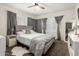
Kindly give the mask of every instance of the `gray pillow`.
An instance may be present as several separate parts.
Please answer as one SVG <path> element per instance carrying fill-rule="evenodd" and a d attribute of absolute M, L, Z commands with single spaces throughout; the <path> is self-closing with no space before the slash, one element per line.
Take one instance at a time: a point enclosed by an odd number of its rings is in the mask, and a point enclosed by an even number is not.
<path fill-rule="evenodd" d="M 31 34 L 30 29 L 26 29 L 25 35 L 26 34 Z"/>

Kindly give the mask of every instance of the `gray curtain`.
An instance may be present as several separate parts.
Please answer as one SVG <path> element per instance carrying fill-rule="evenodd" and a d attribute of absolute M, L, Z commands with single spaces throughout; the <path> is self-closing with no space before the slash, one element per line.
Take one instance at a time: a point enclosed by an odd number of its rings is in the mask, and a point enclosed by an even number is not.
<path fill-rule="evenodd" d="M 28 17 L 28 26 L 32 26 L 32 29 L 35 30 L 35 22 L 32 18 Z"/>
<path fill-rule="evenodd" d="M 43 29 L 43 33 L 46 34 L 46 26 L 47 18 L 43 18 L 42 20 L 43 24 L 43 28 L 41 29 Z"/>
<path fill-rule="evenodd" d="M 59 24 L 60 26 L 61 19 L 62 21 L 63 16 L 59 16 L 55 17 L 58 27 L 57 25 L 57 32 L 58 40 L 61 40 L 60 29 Z"/>
<path fill-rule="evenodd" d="M 78 17 L 78 21 L 79 19 L 79 7 L 77 11 Z"/>
<path fill-rule="evenodd" d="M 16 13 L 15 13 L 8 11 L 7 12 L 7 35 L 16 34 L 16 28 L 17 22 L 16 17 Z"/>
<path fill-rule="evenodd" d="M 31 17 L 28 17 L 28 26 L 32 26 L 34 31 L 38 32 L 38 33 L 42 33 L 42 29 L 45 30 L 43 32 L 46 33 L 46 21 L 47 21 L 47 18 L 43 18 L 43 19 L 32 19 Z M 43 28 L 42 28 L 42 22 L 43 22 Z M 41 21 L 43 21 L 41 22 Z"/>
<path fill-rule="evenodd" d="M 40 32 L 40 22 L 37 21 L 36 19 L 33 19 L 31 17 L 28 17 L 28 26 L 32 26 L 32 29 L 37 32 Z M 38 24 L 39 23 L 39 24 Z M 39 27 L 38 27 L 39 26 Z"/>
<path fill-rule="evenodd" d="M 41 19 L 37 19 L 39 20 L 35 20 L 37 21 L 36 24 L 36 32 L 41 33 L 42 33 L 42 29 L 41 24 L 42 26 L 41 21 Z"/>
<path fill-rule="evenodd" d="M 32 29 L 37 32 L 41 33 L 41 21 L 39 20 L 33 19 L 30 17 L 28 17 L 28 26 L 32 26 Z"/>
<path fill-rule="evenodd" d="M 35 24 L 36 22 L 36 26 L 35 29 L 36 27 L 36 32 L 41 33 L 42 33 L 42 29 L 44 34 L 46 33 L 46 26 L 47 18 L 42 18 L 44 19 L 36 19 Z M 41 26 L 43 25 L 43 27 Z M 42 23 L 43 21 L 43 24 Z"/>

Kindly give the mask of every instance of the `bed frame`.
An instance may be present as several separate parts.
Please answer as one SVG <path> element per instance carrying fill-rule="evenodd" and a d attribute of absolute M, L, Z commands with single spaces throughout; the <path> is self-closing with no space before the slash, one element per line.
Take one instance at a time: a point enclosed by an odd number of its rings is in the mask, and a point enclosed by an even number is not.
<path fill-rule="evenodd" d="M 24 29 L 32 29 L 32 26 L 28 26 L 22 25 L 16 25 L 16 32 L 21 31 Z"/>

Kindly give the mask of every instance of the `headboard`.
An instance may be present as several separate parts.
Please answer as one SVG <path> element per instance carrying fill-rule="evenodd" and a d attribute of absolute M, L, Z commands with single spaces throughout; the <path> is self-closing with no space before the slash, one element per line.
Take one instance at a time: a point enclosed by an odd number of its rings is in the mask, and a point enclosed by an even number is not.
<path fill-rule="evenodd" d="M 16 25 L 16 32 L 21 31 L 24 29 L 30 29 L 28 30 L 32 29 L 32 26 L 28 26 L 22 25 Z"/>

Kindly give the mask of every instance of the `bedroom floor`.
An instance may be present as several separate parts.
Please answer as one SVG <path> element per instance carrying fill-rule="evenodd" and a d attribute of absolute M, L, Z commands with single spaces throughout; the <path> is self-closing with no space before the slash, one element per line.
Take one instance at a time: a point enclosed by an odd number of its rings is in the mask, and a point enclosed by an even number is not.
<path fill-rule="evenodd" d="M 61 41 L 57 40 L 53 43 L 55 44 L 52 44 L 52 45 L 49 49 L 45 55 L 42 56 L 69 56 L 69 54 L 68 47 L 66 42 L 59 40 Z M 18 43 L 16 46 L 12 47 L 7 47 L 6 50 L 6 54 L 4 55 L 9 56 L 16 56 L 11 54 L 13 53 L 10 51 L 15 47 L 17 46 L 25 48 L 28 50 L 29 48 L 25 46 Z M 33 56 L 33 54 L 31 53 L 25 53 L 21 56 Z"/>

